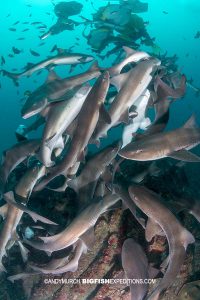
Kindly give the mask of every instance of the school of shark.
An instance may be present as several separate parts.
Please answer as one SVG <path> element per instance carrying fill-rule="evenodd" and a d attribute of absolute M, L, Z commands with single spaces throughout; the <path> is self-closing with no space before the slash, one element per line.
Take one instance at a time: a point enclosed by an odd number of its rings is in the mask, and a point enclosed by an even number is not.
<path fill-rule="evenodd" d="M 195 112 L 178 128 L 166 129 L 170 115 L 170 107 L 185 96 L 187 88 L 192 89 L 198 97 L 199 91 L 179 70 L 176 56 L 169 57 L 167 53 L 162 55 L 156 51 L 143 51 L 140 46 L 144 44 L 156 49 L 155 39 L 150 37 L 146 28 L 147 24 L 137 15 L 148 10 L 148 5 L 137 0 L 118 0 L 104 5 L 94 14 L 91 20 L 81 16 L 80 22 L 72 20 L 71 16 L 81 14 L 82 4 L 75 1 L 63 2 L 53 5 L 57 21 L 51 28 L 38 21 L 23 24 L 37 26 L 43 31 L 40 37 L 43 44 L 54 35 L 64 31 L 71 31 L 84 24 L 85 28 L 92 28 L 87 36 L 84 29 L 83 35 L 93 52 L 79 53 L 59 48 L 56 44 L 44 60 L 39 58 L 40 54 L 32 49 L 30 53 L 38 59 L 38 63 L 32 64 L 28 63 L 22 72 L 15 72 L 6 68 L 6 58 L 1 56 L 1 75 L 12 80 L 15 88 L 19 87 L 21 78 L 25 76 L 29 78 L 35 73 L 48 71 L 47 80 L 31 92 L 26 93 L 26 98 L 21 108 L 22 121 L 15 133 L 17 142 L 4 151 L 0 171 L 1 218 L 0 237 L 0 273 L 14 284 L 28 277 L 61 275 L 65 273 L 72 274 L 78 270 L 86 254 L 92 251 L 96 241 L 95 227 L 102 217 L 118 210 L 124 212 L 128 210 L 135 225 L 143 234 L 144 243 L 133 235 L 122 237 L 120 259 L 122 272 L 120 278 L 131 279 L 148 279 L 159 278 L 153 288 L 146 284 L 130 284 L 129 295 L 131 300 L 161 300 L 166 291 L 173 285 L 186 259 L 188 251 L 196 242 L 195 232 L 188 228 L 178 215 L 179 211 L 185 211 L 200 223 L 200 210 L 198 200 L 189 206 L 187 201 L 177 200 L 179 210 L 173 207 L 158 188 L 152 190 L 147 179 L 162 178 L 167 170 L 160 167 L 159 162 L 169 160 L 181 172 L 184 165 L 200 163 L 200 157 L 192 150 L 200 144 L 200 129 L 197 124 Z M 64 221 L 54 216 L 54 206 L 48 216 L 41 207 L 50 199 L 55 199 L 53 205 L 57 205 L 55 195 L 61 195 L 67 201 L 76 202 L 76 210 L 71 214 L 67 214 Z M 165 239 L 166 247 L 164 254 L 157 265 L 151 263 L 144 244 L 150 244 L 157 235 Z M 21 269 L 13 273 L 8 270 L 15 246 L 23 262 Z M 186 283 L 175 299 L 198 299 L 200 285 L 196 278 L 196 291 L 192 297 Z M 54 68 L 65 65 L 71 67 L 64 77 L 59 76 Z M 116 56 L 112 65 L 104 67 L 103 59 L 112 55 Z M 106 45 L 113 43 L 114 47 L 105 54 Z M 19 55 L 19 49 L 13 47 L 13 55 Z M 38 138 L 29 138 L 33 132 L 38 132 Z M 37 198 L 41 201 L 40 206 L 33 203 Z M 78 66 L 84 67 L 82 72 L 76 72 Z M 9 29 L 14 33 L 17 22 Z M 46 262 L 40 261 L 40 255 L 46 257 Z M 39 253 L 34 261 L 32 259 L 33 253 Z M 109 139 L 115 131 L 115 141 Z M 25 125 L 22 120 L 33 120 Z M 63 299 L 79 299 L 72 296 Z M 84 299 L 98 299 L 92 296 Z M 113 295 L 110 299 L 118 299 Z"/>

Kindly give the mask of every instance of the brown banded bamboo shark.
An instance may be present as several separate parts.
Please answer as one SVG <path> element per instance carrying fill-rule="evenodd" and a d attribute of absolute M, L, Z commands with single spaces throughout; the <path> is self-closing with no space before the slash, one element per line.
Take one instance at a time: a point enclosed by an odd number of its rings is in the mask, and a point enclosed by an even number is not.
<path fill-rule="evenodd" d="M 160 197 L 155 193 L 151 191 L 144 187 L 138 186 L 129 186 L 129 193 L 131 197 L 134 202 L 148 217 L 156 222 L 160 226 L 164 233 L 167 239 L 169 247 L 168 266 L 163 278 L 159 284 L 146 299 L 151 300 L 158 300 L 162 292 L 168 288 L 174 281 L 179 272 L 182 265 L 186 257 L 186 250 L 189 244 L 196 242 L 193 236 L 188 230 L 184 228 L 172 213 L 160 201 Z"/>
<path fill-rule="evenodd" d="M 100 74 L 99 68 L 94 63 L 91 68 L 87 71 L 81 74 L 77 75 L 68 78 L 60 79 L 54 71 L 50 71 L 48 78 L 46 83 L 45 83 L 37 89 L 29 96 L 21 110 L 21 114 L 24 119 L 28 118 L 40 112 L 51 103 L 65 100 L 71 98 L 81 85 L 93 79 L 98 77 Z"/>
<path fill-rule="evenodd" d="M 85 63 L 88 63 L 95 59 L 94 58 L 94 57 L 88 55 L 73 53 L 74 54 L 67 53 L 69 54 L 63 53 L 61 53 L 57 55 L 46 59 L 38 63 L 34 64 L 29 63 L 24 71 L 20 73 L 12 73 L 5 70 L 1 70 L 1 71 L 4 76 L 8 76 L 10 78 L 14 81 L 15 85 L 18 85 L 18 81 L 21 77 L 25 76 L 30 77 L 34 72 L 39 71 L 45 68 L 54 68 L 55 66 L 62 65 L 73 65 Z"/>
<path fill-rule="evenodd" d="M 153 58 L 147 60 L 139 62 L 136 66 L 126 73 L 123 73 L 117 76 L 115 76 L 111 79 L 111 83 L 117 87 L 118 92 L 108 111 L 111 118 L 111 123 L 107 124 L 102 120 L 100 119 L 94 134 L 93 135 L 92 140 L 98 143 L 100 137 L 106 137 L 108 130 L 114 126 L 116 126 L 122 122 L 128 124 L 129 120 L 129 109 L 134 105 L 136 101 L 142 94 L 147 88 L 151 81 L 153 77 L 153 72 L 157 69 L 160 64 L 160 60 Z"/>
<path fill-rule="evenodd" d="M 52 152 L 54 149 L 55 145 L 60 137 L 62 140 L 62 135 L 66 130 L 71 123 L 72 123 L 79 113 L 84 102 L 88 94 L 91 89 L 91 85 L 86 85 L 81 87 L 71 99 L 63 101 L 56 103 L 51 107 L 46 119 L 46 123 L 44 129 L 41 144 L 39 155 L 41 162 L 47 167 L 53 166 L 55 163 L 51 159 Z"/>
<path fill-rule="evenodd" d="M 188 162 L 200 162 L 200 157 L 187 150 L 189 150 L 200 144 L 200 129 L 196 127 L 195 119 L 193 115 L 184 125 L 183 127 L 171 131 L 158 133 L 148 136 L 146 136 L 129 144 L 119 151 L 119 155 L 124 158 L 132 160 L 141 161 L 147 161 L 156 160 L 167 157 Z"/>
<path fill-rule="evenodd" d="M 123 243 L 122 252 L 122 265 L 125 272 L 126 278 L 136 280 L 147 280 L 151 278 L 153 278 L 157 275 L 159 271 L 150 266 L 148 263 L 147 257 L 142 247 L 131 238 L 129 238 Z M 146 295 L 148 291 L 148 285 L 144 283 L 140 283 L 138 284 L 131 284 L 130 286 L 131 296 L 130 300 L 143 300 Z"/>
<path fill-rule="evenodd" d="M 9 174 L 22 162 L 27 158 L 34 155 L 39 148 L 40 144 L 40 140 L 38 139 L 33 139 L 31 140 L 23 141 L 15 145 L 11 148 L 5 151 L 4 150 L 4 155 L 3 162 L 0 168 L 0 174 L 1 192 L 3 193 Z"/>
<path fill-rule="evenodd" d="M 113 205 L 120 200 L 119 196 L 115 194 L 109 194 L 102 199 L 95 203 L 95 202 L 89 205 L 73 220 L 69 226 L 60 233 L 53 236 L 45 237 L 38 237 L 43 241 L 36 241 L 24 240 L 25 243 L 39 250 L 43 250 L 49 253 L 63 249 L 68 247 L 72 245 L 80 239 L 81 240 L 84 233 L 94 226 L 99 217 L 105 212 Z"/>
<path fill-rule="evenodd" d="M 100 113 L 108 123 L 111 121 L 109 115 L 104 107 L 104 103 L 110 83 L 109 74 L 108 72 L 104 72 L 98 79 L 90 91 L 82 107 L 77 119 L 77 125 L 73 137 L 69 146 L 69 149 L 62 161 L 58 163 L 42 181 L 36 186 L 34 190 L 38 191 L 42 189 L 53 179 L 59 175 L 64 175 L 66 178 L 69 168 L 73 166 L 76 162 L 84 160 L 84 152 L 95 129 Z"/>

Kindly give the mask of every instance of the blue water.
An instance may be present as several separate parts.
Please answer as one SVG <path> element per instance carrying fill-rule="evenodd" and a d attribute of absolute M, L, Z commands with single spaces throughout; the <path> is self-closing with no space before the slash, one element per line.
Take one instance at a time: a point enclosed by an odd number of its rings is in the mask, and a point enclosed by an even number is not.
<path fill-rule="evenodd" d="M 82 36 L 83 26 L 77 27 L 75 31 L 65 31 L 57 35 L 48 38 L 44 46 L 38 47 L 41 41 L 39 38 L 40 34 L 33 26 L 20 24 L 16 25 L 17 31 L 13 32 L 8 30 L 11 25 L 18 20 L 21 22 L 32 21 L 42 21 L 49 27 L 53 25 L 56 20 L 53 13 L 53 6 L 50 0 L 34 0 L 30 1 L 20 0 L 9 0 L 0 2 L 0 21 L 1 19 L 0 33 L 1 43 L 0 54 L 5 57 L 6 63 L 3 67 L 7 70 L 14 68 L 22 68 L 29 62 L 36 62 L 47 57 L 50 53 L 51 48 L 56 44 L 62 48 L 68 49 L 76 43 L 76 37 L 81 38 L 80 45 L 75 46 L 74 52 L 90 53 L 86 40 Z M 148 12 L 139 15 L 145 20 L 150 22 L 147 29 L 151 37 L 156 37 L 156 43 L 162 50 L 164 54 L 166 50 L 170 56 L 176 54 L 179 58 L 178 62 L 180 71 L 186 74 L 188 79 L 193 78 L 195 86 L 200 86 L 199 68 L 200 66 L 200 39 L 194 39 L 195 34 L 200 28 L 199 20 L 200 4 L 199 0 L 148 0 L 149 8 Z M 28 123 L 32 120 L 25 121 L 20 118 L 20 111 L 22 104 L 19 100 L 24 96 L 24 92 L 28 90 L 32 91 L 42 84 L 47 76 L 47 72 L 45 69 L 40 76 L 33 75 L 31 78 L 24 78 L 20 79 L 20 87 L 16 88 L 11 80 L 5 77 L 0 77 L 1 87 L 0 91 L 1 111 L 0 126 L 1 130 L 0 135 L 1 139 L 0 152 L 9 147 L 16 142 L 14 133 L 18 125 Z M 188 88 L 186 96 L 172 105 L 170 120 L 168 128 L 180 126 L 194 111 L 200 118 L 200 98 L 196 98 L 193 91 Z M 88 1 L 80 0 L 84 7 L 81 15 L 91 19 L 91 13 L 95 13 L 94 8 Z M 63 66 L 56 69 L 58 73 L 64 77 L 68 76 L 69 67 Z M 13 46 L 23 50 L 23 53 L 17 55 L 13 58 L 9 58 L 8 54 L 12 52 Z M 40 53 L 42 57 L 33 57 L 29 51 L 30 48 Z M 95 1 L 94 5 L 96 9 L 109 1 Z M 109 60 L 102 62 L 98 59 L 101 65 L 107 66 L 112 63 L 113 57 Z M 16 39 L 23 36 L 27 39 L 20 42 Z M 26 32 L 20 32 L 26 28 L 31 28 Z M 76 16 L 71 18 L 75 20 L 81 20 Z M 77 68 L 76 72 L 82 72 L 82 69 Z M 26 7 L 30 3 L 33 7 Z M 163 14 L 164 10 L 169 14 Z M 54 1 L 55 4 L 60 1 Z M 149 47 L 149 51 L 153 50 Z M 87 69 L 86 65 L 83 69 Z"/>

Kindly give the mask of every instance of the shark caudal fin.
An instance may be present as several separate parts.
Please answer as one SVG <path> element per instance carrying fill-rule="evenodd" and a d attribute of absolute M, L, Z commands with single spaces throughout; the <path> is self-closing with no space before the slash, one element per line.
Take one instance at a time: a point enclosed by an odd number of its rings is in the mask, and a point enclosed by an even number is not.
<path fill-rule="evenodd" d="M 19 86 L 18 80 L 20 75 L 20 74 L 9 72 L 5 70 L 1 70 L 2 75 L 5 76 L 6 76 L 13 80 L 13 83 L 16 85 L 14 86 Z"/>

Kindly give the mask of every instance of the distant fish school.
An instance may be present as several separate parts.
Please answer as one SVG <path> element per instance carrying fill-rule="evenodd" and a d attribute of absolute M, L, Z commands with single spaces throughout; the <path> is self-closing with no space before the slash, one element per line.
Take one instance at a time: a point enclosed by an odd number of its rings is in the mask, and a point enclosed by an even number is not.
<path fill-rule="evenodd" d="M 63 2 L 54 5 L 54 12 L 58 21 L 41 36 L 42 41 L 65 30 L 73 30 L 80 25 L 84 26 L 83 37 L 77 37 L 77 41 L 86 38 L 91 51 L 87 54 L 70 52 L 54 46 L 50 53 L 57 51 L 57 55 L 51 56 L 34 64 L 28 63 L 24 71 L 14 73 L 5 69 L 1 70 L 2 75 L 9 77 L 18 86 L 22 76 L 30 77 L 33 73 L 48 69 L 48 77 L 45 83 L 31 93 L 27 93 L 27 98 L 21 110 L 22 118 L 27 119 L 36 115 L 35 120 L 27 127 L 21 123 L 15 132 L 18 142 L 4 152 L 4 159 L 0 169 L 0 189 L 2 198 L 7 202 L 0 207 L 0 215 L 4 218 L 0 235 L 0 272 L 6 272 L 6 266 L 4 259 L 11 246 L 18 242 L 25 263 L 29 265 L 32 271 L 14 274 L 7 278 L 13 282 L 33 274 L 61 274 L 69 271 L 74 272 L 78 269 L 82 255 L 91 250 L 94 244 L 94 227 L 100 216 L 110 209 L 117 203 L 119 207 L 129 209 L 145 233 L 146 242 L 150 242 L 156 235 L 165 236 L 168 244 L 168 257 L 165 265 L 163 277 L 150 293 L 148 285 L 131 285 L 130 290 L 132 300 L 158 300 L 173 283 L 185 260 L 188 245 L 195 243 L 195 237 L 178 219 L 174 213 L 165 204 L 165 199 L 142 184 L 145 176 L 153 176 L 160 172 L 156 166 L 156 161 L 169 157 L 185 163 L 200 163 L 200 157 L 190 151 L 200 143 L 200 130 L 196 124 L 195 115 L 191 116 L 181 128 L 165 131 L 169 118 L 170 106 L 184 96 L 188 85 L 195 89 L 183 73 L 178 72 L 177 57 L 142 51 L 138 48 L 143 44 L 156 48 L 155 39 L 149 36 L 145 22 L 137 14 L 148 10 L 148 5 L 137 0 L 120 1 L 114 4 L 110 3 L 99 8 L 92 16 L 91 20 L 81 15 L 83 5 L 75 1 Z M 38 221 L 53 227 L 60 225 L 31 210 L 27 206 L 33 195 L 47 189 L 65 193 L 70 188 L 74 190 L 79 200 L 79 208 L 74 218 L 63 228 L 51 234 L 44 225 L 43 237 L 33 231 L 33 235 L 18 236 L 17 226 L 23 223 L 23 214 L 29 214 L 34 222 Z M 147 279 L 156 277 L 162 266 L 157 269 L 152 267 L 142 247 L 133 238 L 125 239 L 121 250 L 123 271 L 125 278 L 140 278 Z M 45 265 L 29 263 L 26 245 L 45 252 L 49 255 L 60 250 L 73 246 L 73 258 L 64 257 L 57 259 L 53 258 Z M 129 178 L 123 175 L 124 185 L 116 178 L 123 160 L 142 162 L 151 161 L 149 168 L 136 176 Z M 60 78 L 53 68 L 60 65 L 71 65 L 68 77 Z M 97 62 L 96 57 L 102 58 L 115 54 L 115 60 L 111 66 L 105 68 L 102 61 Z M 109 142 L 109 134 L 118 126 L 122 126 L 122 131 L 115 143 Z M 76 65 L 91 64 L 85 72 L 70 76 Z M 22 22 L 22 24 L 33 26 L 40 25 L 37 29 L 46 31 L 46 26 L 41 21 Z M 29 134 L 43 125 L 42 133 L 38 139 L 30 139 Z M 23 165 L 23 173 L 13 185 L 12 176 L 18 168 Z M 88 153 L 88 148 L 92 143 L 101 148 L 91 157 Z M 54 179 L 59 179 L 62 174 L 65 182 L 54 188 L 50 185 Z M 31 56 L 40 57 L 39 50 L 29 49 Z M 17 21 L 8 29 L 14 32 L 21 21 Z M 22 51 L 13 46 L 12 50 L 14 55 L 21 55 Z M 149 111 L 153 108 L 155 112 L 154 120 L 149 119 Z M 81 21 L 74 21 L 69 17 L 80 14 Z M 102 55 L 109 43 L 115 47 Z M 6 66 L 7 60 L 1 55 L 1 66 Z M 107 138 L 109 145 L 102 148 L 102 140 Z M 192 208 L 190 212 L 199 222 L 199 217 Z M 84 33 L 90 27 L 89 34 Z"/>

